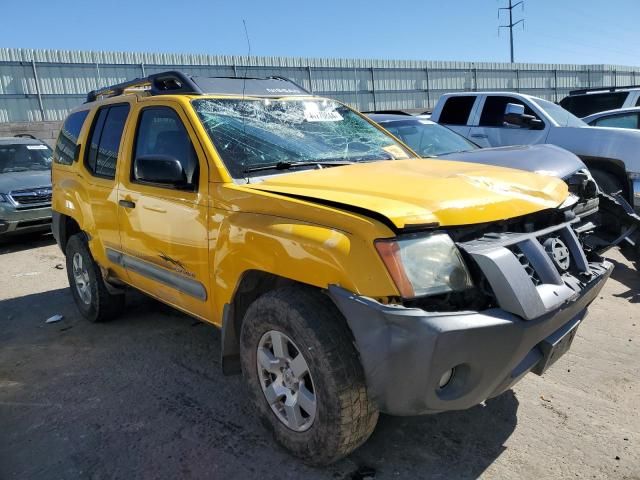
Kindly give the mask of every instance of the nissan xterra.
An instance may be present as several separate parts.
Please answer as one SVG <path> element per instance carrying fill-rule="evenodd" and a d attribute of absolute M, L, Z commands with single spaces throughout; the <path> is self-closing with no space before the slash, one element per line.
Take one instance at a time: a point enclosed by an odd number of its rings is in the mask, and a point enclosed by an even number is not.
<path fill-rule="evenodd" d="M 256 410 L 281 444 L 307 462 L 324 465 L 350 453 L 367 439 L 375 427 L 379 411 L 396 415 L 416 415 L 468 408 L 504 392 L 528 372 L 540 374 L 568 350 L 587 309 L 610 274 L 613 265 L 584 250 L 572 228 L 576 198 L 561 179 L 506 168 L 444 160 L 418 160 L 391 135 L 342 103 L 313 95 L 287 79 L 213 78 L 191 77 L 178 72 L 166 72 L 95 91 L 66 119 L 53 165 L 53 232 L 65 256 L 72 295 L 80 312 L 91 321 L 107 320 L 124 310 L 123 287 L 131 286 L 221 329 L 222 365 L 225 373 L 242 373 Z"/>

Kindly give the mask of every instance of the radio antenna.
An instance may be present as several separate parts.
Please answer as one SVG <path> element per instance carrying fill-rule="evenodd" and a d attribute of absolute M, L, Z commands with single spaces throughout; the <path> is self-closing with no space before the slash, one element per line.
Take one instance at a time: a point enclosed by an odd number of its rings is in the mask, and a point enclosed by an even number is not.
<path fill-rule="evenodd" d="M 248 69 L 248 65 L 250 60 L 251 52 L 251 45 L 247 27 L 246 20 L 242 19 L 247 46 L 248 49 L 243 78 L 242 99 L 242 109 L 245 105 L 245 96 L 246 82 Z M 246 183 L 250 183 L 250 178 L 246 170 L 245 157 L 243 154 L 242 165 L 242 169 L 246 174 Z M 243 130 L 243 134 L 246 138 L 246 113 L 242 116 Z"/>

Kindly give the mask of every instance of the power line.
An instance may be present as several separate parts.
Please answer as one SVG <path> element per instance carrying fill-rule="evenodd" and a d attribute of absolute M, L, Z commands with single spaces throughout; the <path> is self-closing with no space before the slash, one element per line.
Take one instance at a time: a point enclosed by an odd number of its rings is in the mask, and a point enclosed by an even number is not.
<path fill-rule="evenodd" d="M 524 19 L 520 19 L 515 22 L 513 20 L 513 9 L 521 4 L 524 10 L 524 1 L 519 1 L 512 5 L 512 0 L 508 0 L 510 6 L 506 7 L 502 7 L 498 9 L 498 17 L 503 10 L 508 10 L 509 14 L 509 25 L 499 25 L 499 29 L 504 28 L 509 28 L 510 40 L 510 57 L 511 63 L 514 63 L 514 55 L 513 32 L 513 27 L 521 23 L 522 23 L 524 28 Z"/>

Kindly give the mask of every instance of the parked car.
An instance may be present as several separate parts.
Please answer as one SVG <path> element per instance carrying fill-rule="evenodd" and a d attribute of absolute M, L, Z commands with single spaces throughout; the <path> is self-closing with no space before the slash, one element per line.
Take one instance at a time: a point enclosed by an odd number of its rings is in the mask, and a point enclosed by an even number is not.
<path fill-rule="evenodd" d="M 575 154 L 554 145 L 528 145 L 488 148 L 483 148 L 448 128 L 426 119 L 414 116 L 370 114 L 369 117 L 401 140 L 420 157 L 435 158 L 493 165 L 520 169 L 561 178 L 568 184 L 570 191 L 580 199 L 573 209 L 576 215 L 582 221 L 574 223 L 574 228 L 581 239 L 584 247 L 602 253 L 613 246 L 623 243 L 632 258 L 637 258 L 639 251 L 637 243 L 640 239 L 640 218 L 623 199 L 605 194 L 597 186 L 585 164 Z"/>
<path fill-rule="evenodd" d="M 584 122 L 591 126 L 604 127 L 623 128 L 636 130 L 640 128 L 640 107 L 633 107 L 629 108 L 624 108 L 605 111 L 593 114 L 583 118 Z"/>
<path fill-rule="evenodd" d="M 52 152 L 49 146 L 42 141 L 36 139 L 24 137 L 0 137 L 0 237 L 14 234 L 44 231 L 51 231 L 51 164 Z"/>
<path fill-rule="evenodd" d="M 596 113 L 613 109 L 626 108 L 640 106 L 640 86 L 623 86 L 619 87 L 610 87 L 573 90 L 559 102 L 561 107 L 579 117 L 584 117 Z"/>
<path fill-rule="evenodd" d="M 467 92 L 442 95 L 432 114 L 432 120 L 448 127 L 484 147 L 493 147 L 528 144 L 555 144 L 578 155 L 587 166 L 600 187 L 607 193 L 622 192 L 624 199 L 640 212 L 640 132 L 613 128 L 593 128 L 561 107 L 551 102 L 524 94 L 509 92 Z"/>
<path fill-rule="evenodd" d="M 123 311 L 122 287 L 131 286 L 221 329 L 221 363 L 226 373 L 243 373 L 252 402 L 277 441 L 309 463 L 327 464 L 349 453 L 366 440 L 375 427 L 379 411 L 402 416 L 465 409 L 504 392 L 528 372 L 540 374 L 568 350 L 587 309 L 612 271 L 612 264 L 583 249 L 572 229 L 574 197 L 560 179 L 517 170 L 462 162 L 418 159 L 389 133 L 338 101 L 314 96 L 285 79 L 202 78 L 169 71 L 89 93 L 86 103 L 71 113 L 63 126 L 76 137 L 74 145 L 61 135 L 53 164 L 53 232 L 65 256 L 71 292 L 79 311 L 90 321 L 104 321 Z"/>

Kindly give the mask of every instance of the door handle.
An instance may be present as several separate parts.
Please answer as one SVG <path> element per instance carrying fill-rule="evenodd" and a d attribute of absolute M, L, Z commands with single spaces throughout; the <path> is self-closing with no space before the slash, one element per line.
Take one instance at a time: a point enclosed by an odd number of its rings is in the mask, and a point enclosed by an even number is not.
<path fill-rule="evenodd" d="M 135 202 L 128 200 L 119 200 L 119 205 L 125 208 L 127 208 L 131 209 L 135 208 Z"/>
<path fill-rule="evenodd" d="M 488 138 L 488 135 L 484 134 L 472 134 L 471 137 L 474 138 L 479 138 L 484 139 Z"/>

